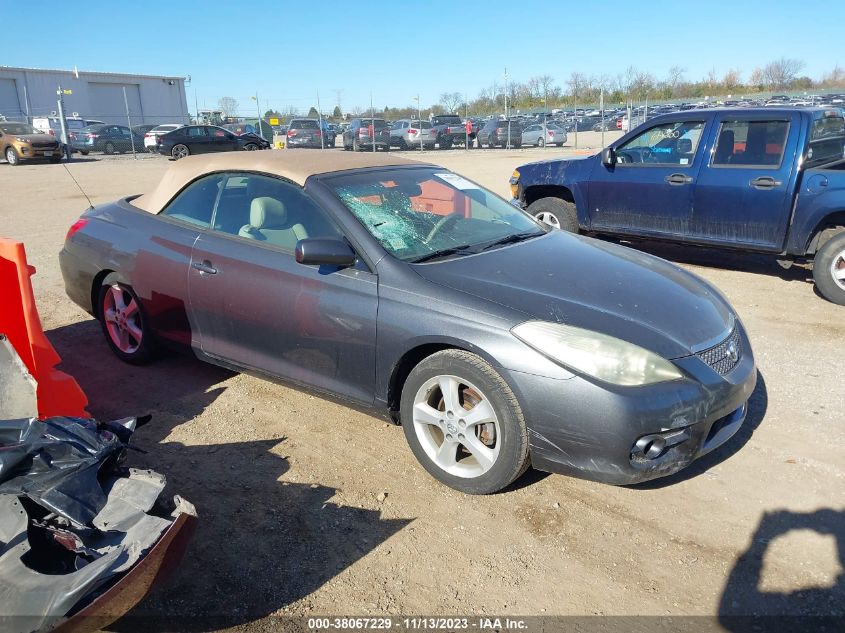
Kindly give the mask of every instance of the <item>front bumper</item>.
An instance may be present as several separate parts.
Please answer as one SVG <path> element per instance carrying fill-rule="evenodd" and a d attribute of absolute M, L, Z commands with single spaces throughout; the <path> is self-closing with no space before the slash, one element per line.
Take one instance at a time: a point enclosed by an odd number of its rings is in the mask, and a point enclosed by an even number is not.
<path fill-rule="evenodd" d="M 721 376 L 694 355 L 674 361 L 688 377 L 682 380 L 641 387 L 616 387 L 597 383 L 577 376 L 567 380 L 558 380 L 526 373 L 506 370 L 506 377 L 517 393 L 527 421 L 532 465 L 539 470 L 565 474 L 615 485 L 633 484 L 673 474 L 681 470 L 698 458 L 727 442 L 741 426 L 748 412 L 748 401 L 756 386 L 757 372 L 747 335 L 741 332 L 745 352 L 736 367 L 727 375 Z"/>

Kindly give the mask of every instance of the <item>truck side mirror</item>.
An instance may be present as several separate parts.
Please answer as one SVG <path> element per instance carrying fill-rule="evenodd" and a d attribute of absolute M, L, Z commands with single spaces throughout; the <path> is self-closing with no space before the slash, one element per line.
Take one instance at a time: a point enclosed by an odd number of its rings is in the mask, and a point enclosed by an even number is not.
<path fill-rule="evenodd" d="M 611 147 L 607 147 L 602 150 L 601 155 L 601 160 L 603 165 L 607 167 L 611 167 L 616 164 L 617 160 L 615 150 Z"/>

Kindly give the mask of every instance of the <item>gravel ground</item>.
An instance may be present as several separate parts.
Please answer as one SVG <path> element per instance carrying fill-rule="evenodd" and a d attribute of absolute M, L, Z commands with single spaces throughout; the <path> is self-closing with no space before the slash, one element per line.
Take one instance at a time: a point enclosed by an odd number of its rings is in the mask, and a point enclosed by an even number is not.
<path fill-rule="evenodd" d="M 637 246 L 679 262 L 724 290 L 748 328 L 761 374 L 745 426 L 731 442 L 678 475 L 646 485 L 622 488 L 530 472 L 506 493 L 469 498 L 435 483 L 415 462 L 398 427 L 306 393 L 173 354 L 145 368 L 123 365 L 108 351 L 96 323 L 65 297 L 57 260 L 65 232 L 87 203 L 62 165 L 26 165 L 15 168 L 0 163 L 0 234 L 25 241 L 30 261 L 38 270 L 33 282 L 45 331 L 90 398 L 92 414 L 105 418 L 152 412 L 154 420 L 135 435 L 145 454 L 132 455 L 133 464 L 155 468 L 168 476 L 171 488 L 196 504 L 202 521 L 188 552 L 172 581 L 152 593 L 132 614 L 165 618 L 160 628 L 206 630 L 238 625 L 239 630 L 267 630 L 279 623 L 270 616 L 332 614 L 592 615 L 843 614 L 845 551 L 845 424 L 845 311 L 817 297 L 805 269 L 782 270 L 766 258 L 650 244 Z M 95 157 L 72 162 L 69 168 L 95 204 L 151 188 L 169 165 L 165 158 Z M 424 158 L 458 171 L 506 196 L 512 168 L 532 160 L 575 153 L 570 149 L 426 152 Z M 599 144 L 586 133 L 578 135 L 581 147 Z M 125 620 L 114 628 L 129 631 L 135 621 Z M 139 630 L 156 630 L 145 620 Z M 223 616 L 221 621 L 193 618 Z"/>

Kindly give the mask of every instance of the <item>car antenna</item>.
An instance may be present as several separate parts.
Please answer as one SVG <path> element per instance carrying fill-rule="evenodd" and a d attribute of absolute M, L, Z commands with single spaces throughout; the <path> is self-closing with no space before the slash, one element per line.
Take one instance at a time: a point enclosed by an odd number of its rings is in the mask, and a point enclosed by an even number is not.
<path fill-rule="evenodd" d="M 63 167 L 82 193 L 84 197 L 85 197 L 89 204 L 89 208 L 94 208 L 94 206 L 87 194 L 76 179 L 72 174 L 65 163 L 61 163 Z"/>

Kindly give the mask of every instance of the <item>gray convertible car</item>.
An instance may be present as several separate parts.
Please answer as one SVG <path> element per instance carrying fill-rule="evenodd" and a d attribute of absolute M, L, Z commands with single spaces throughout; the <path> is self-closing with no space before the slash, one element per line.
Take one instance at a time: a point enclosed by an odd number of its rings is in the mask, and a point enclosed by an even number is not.
<path fill-rule="evenodd" d="M 185 347 L 209 362 L 286 381 L 383 413 L 401 424 L 416 459 L 438 480 L 465 493 L 490 493 L 504 488 L 530 467 L 616 484 L 630 484 L 674 473 L 729 439 L 743 422 L 757 375 L 748 338 L 734 310 L 715 288 L 671 263 L 633 250 L 546 227 L 484 188 L 443 168 L 382 154 L 351 155 L 262 152 L 190 157 L 172 165 L 155 191 L 89 209 L 70 229 L 60 260 L 68 296 L 101 321 L 106 341 L 118 357 L 130 363 L 148 362 L 160 345 Z"/>

